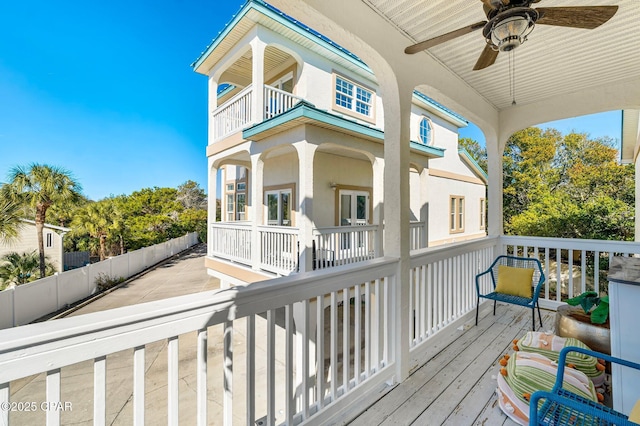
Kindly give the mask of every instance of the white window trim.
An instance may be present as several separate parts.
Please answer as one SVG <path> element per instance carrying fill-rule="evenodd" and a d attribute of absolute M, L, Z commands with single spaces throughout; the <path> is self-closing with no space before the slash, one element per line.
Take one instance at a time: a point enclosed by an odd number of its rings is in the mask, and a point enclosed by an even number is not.
<path fill-rule="evenodd" d="M 282 188 L 284 189 L 264 190 L 264 198 L 265 212 L 264 223 L 269 225 L 269 213 L 268 196 L 272 194 L 277 194 L 278 205 L 277 206 L 277 224 L 270 224 L 273 226 L 293 226 L 293 189 L 289 188 Z M 286 193 L 289 195 L 289 225 L 283 225 L 282 210 L 282 199 L 281 194 Z"/>
<path fill-rule="evenodd" d="M 466 219 L 465 214 L 465 197 L 457 195 L 451 195 L 449 199 L 449 233 L 452 234 L 461 233 L 465 232 L 465 223 Z M 455 200 L 453 204 L 453 210 L 452 207 L 452 200 Z M 462 205 L 462 209 L 460 209 L 460 202 Z"/>
<path fill-rule="evenodd" d="M 376 110 L 376 90 L 361 84 L 339 73 L 333 72 L 332 87 L 332 109 L 362 120 L 375 124 Z M 336 99 L 337 89 L 336 91 L 337 79 L 343 80 L 353 85 L 354 86 L 353 93 L 351 97 L 352 101 L 350 109 L 337 104 Z M 370 108 L 369 109 L 370 114 L 368 116 L 357 111 L 356 107 L 357 101 L 357 88 L 359 88 L 370 93 L 371 95 L 371 100 L 369 104 Z"/>

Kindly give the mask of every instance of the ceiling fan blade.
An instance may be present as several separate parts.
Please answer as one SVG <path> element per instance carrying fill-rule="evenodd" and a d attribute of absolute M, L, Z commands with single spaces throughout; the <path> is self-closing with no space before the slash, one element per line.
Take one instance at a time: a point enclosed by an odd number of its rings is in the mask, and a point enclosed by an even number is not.
<path fill-rule="evenodd" d="M 428 40 L 423 41 L 413 45 L 409 46 L 405 49 L 405 54 L 413 54 L 430 48 L 442 43 L 472 32 L 477 30 L 483 28 L 487 21 L 482 21 L 463 28 L 458 29 L 453 31 L 436 37 Z"/>
<path fill-rule="evenodd" d="M 498 55 L 499 51 L 494 49 L 487 43 L 476 63 L 473 69 L 474 71 L 481 70 L 494 64 Z"/>
<path fill-rule="evenodd" d="M 618 6 L 577 6 L 575 7 L 546 7 L 536 8 L 536 11 L 540 14 L 540 18 L 536 22 L 536 24 L 550 25 L 588 29 L 593 29 L 603 24 L 613 17 L 618 10 Z"/>

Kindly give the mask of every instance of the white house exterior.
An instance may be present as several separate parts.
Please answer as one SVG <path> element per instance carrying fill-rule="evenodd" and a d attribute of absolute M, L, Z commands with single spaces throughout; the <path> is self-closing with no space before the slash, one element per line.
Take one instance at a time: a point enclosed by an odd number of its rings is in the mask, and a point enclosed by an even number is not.
<path fill-rule="evenodd" d="M 48 224 L 44 224 L 43 235 L 44 248 L 47 259 L 55 268 L 59 272 L 63 272 L 64 262 L 64 256 L 63 239 L 65 234 L 71 230 L 68 228 Z M 0 243 L 0 256 L 13 252 L 21 253 L 34 251 L 38 252 L 38 239 L 35 225 L 35 221 L 31 220 L 22 219 L 17 238 L 14 240 Z"/>
<path fill-rule="evenodd" d="M 221 222 L 210 226 L 207 268 L 226 284 L 252 282 L 266 277 L 323 268 L 382 256 L 384 157 L 384 113 L 376 77 L 365 63 L 315 31 L 288 17 L 262 1 L 249 1 L 225 28 L 194 64 L 194 70 L 209 77 L 209 143 L 207 149 L 209 169 L 209 194 L 216 194 L 218 169 L 221 175 Z M 458 145 L 458 129 L 467 125 L 465 119 L 418 92 L 414 92 L 411 116 L 410 168 L 412 249 L 485 237 L 486 175 Z M 210 222 L 215 221 L 215 206 L 212 202 L 209 211 Z"/>

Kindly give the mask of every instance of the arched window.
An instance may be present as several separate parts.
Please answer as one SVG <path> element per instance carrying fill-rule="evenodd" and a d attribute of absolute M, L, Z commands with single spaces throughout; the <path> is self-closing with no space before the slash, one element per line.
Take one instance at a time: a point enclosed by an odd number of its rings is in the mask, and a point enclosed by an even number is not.
<path fill-rule="evenodd" d="M 432 128 L 431 121 L 427 117 L 423 117 L 420 122 L 419 130 L 419 134 L 420 142 L 428 146 L 431 142 L 432 134 Z"/>

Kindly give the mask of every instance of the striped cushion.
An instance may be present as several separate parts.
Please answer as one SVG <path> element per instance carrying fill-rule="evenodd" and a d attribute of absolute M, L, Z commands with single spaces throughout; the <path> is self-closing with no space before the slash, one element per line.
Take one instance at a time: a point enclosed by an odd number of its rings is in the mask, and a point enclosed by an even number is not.
<path fill-rule="evenodd" d="M 546 333 L 529 331 L 517 343 L 518 348 L 523 351 L 541 354 L 554 361 L 558 361 L 560 351 L 566 346 L 576 346 L 582 348 L 589 349 L 590 348 L 579 340 L 571 337 L 567 338 L 561 337 L 550 333 Z M 582 353 L 572 352 L 567 355 L 567 364 L 572 364 L 578 370 L 584 373 L 593 381 L 595 386 L 601 386 L 604 382 L 605 375 L 603 366 L 599 365 L 598 360 L 594 357 Z"/>

